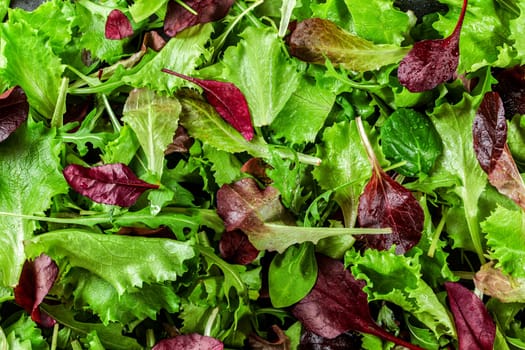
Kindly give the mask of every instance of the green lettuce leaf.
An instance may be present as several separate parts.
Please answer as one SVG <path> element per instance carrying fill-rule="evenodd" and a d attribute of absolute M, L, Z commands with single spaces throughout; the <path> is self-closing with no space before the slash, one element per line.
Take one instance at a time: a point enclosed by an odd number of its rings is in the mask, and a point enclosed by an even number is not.
<path fill-rule="evenodd" d="M 297 89 L 291 96 L 281 111 L 273 121 L 271 125 L 274 135 L 277 139 L 283 138 L 289 143 L 299 145 L 310 142 L 314 142 L 319 131 L 323 126 L 326 119 L 335 101 L 335 94 L 331 91 L 303 76 L 299 81 L 299 85 Z"/>
<path fill-rule="evenodd" d="M 49 346 L 43 336 L 41 330 L 35 322 L 26 314 L 21 314 L 20 318 L 4 330 L 4 338 L 2 341 L 2 333 L 1 335 L 2 328 L 0 328 L 0 349 L 41 350 L 48 350 Z"/>
<path fill-rule="evenodd" d="M 514 40 L 512 46 L 516 51 L 516 57 L 522 65 L 525 63 L 525 39 L 522 34 L 525 30 L 525 4 L 521 2 L 513 2 L 519 9 L 520 15 L 514 19 L 510 20 L 509 27 L 511 32 L 509 36 L 510 39 Z"/>
<path fill-rule="evenodd" d="M 0 211 L 15 214 L 24 214 L 28 215 L 39 214 L 48 209 L 51 203 L 51 198 L 55 195 L 67 192 L 67 185 L 62 175 L 59 157 L 60 147 L 54 139 L 55 133 L 51 130 L 46 130 L 43 124 L 30 121 L 22 126 L 4 142 L 0 144 L 0 171 L 3 175 L 0 179 Z M 2 249 L 0 256 L 0 286 L 9 287 L 17 284 L 22 265 L 26 259 L 23 242 L 33 237 L 33 232 L 37 227 L 36 222 L 14 217 L 2 217 L 0 221 L 0 245 Z M 37 178 L 38 186 L 34 185 Z"/>
<path fill-rule="evenodd" d="M 55 55 L 48 40 L 40 36 L 36 30 L 24 21 L 12 24 L 4 23 L 0 26 L 0 36 L 5 43 L 3 53 L 6 62 L 3 68 L 0 68 L 0 76 L 12 86 L 16 85 L 21 86 L 27 96 L 30 106 L 45 118 L 51 119 L 56 105 L 61 83 L 61 77 L 65 67 L 61 62 L 60 58 Z"/>
<path fill-rule="evenodd" d="M 414 22 L 406 12 L 402 12 L 394 7 L 395 5 L 392 1 L 386 0 L 376 0 L 372 1 L 366 0 L 344 0 L 347 6 L 351 15 L 354 30 L 357 35 L 378 44 L 390 44 L 401 45 Z"/>
<path fill-rule="evenodd" d="M 147 87 L 160 94 L 171 93 L 185 84 L 189 84 L 183 80 L 168 74 L 161 73 L 162 68 L 166 68 L 176 72 L 188 75 L 193 75 L 196 67 L 198 67 L 209 54 L 205 46 L 210 39 L 213 29 L 212 24 L 207 24 L 194 26 L 180 33 L 175 37 L 170 39 L 155 57 L 142 66 L 140 70 L 122 78 L 125 83 L 138 88 L 143 87 Z"/>
<path fill-rule="evenodd" d="M 143 88 L 131 91 L 124 106 L 123 115 L 123 121 L 131 127 L 137 137 L 146 156 L 148 170 L 160 180 L 164 166 L 164 152 L 169 144 L 173 141 L 173 137 L 178 126 L 179 117 L 181 110 L 181 106 L 179 102 L 176 98 L 160 96 L 151 90 Z"/>
<path fill-rule="evenodd" d="M 491 250 L 490 254 L 491 258 L 498 261 L 497 267 L 500 267 L 514 278 L 525 278 L 525 272 L 523 268 L 525 262 L 525 241 L 523 238 L 523 233 L 525 229 L 525 215 L 522 210 L 511 210 L 498 206 L 492 214 L 481 223 L 482 230 L 487 233 L 487 245 Z"/>
<path fill-rule="evenodd" d="M 282 40 L 276 31 L 271 28 L 264 28 L 248 27 L 241 35 L 242 39 L 237 46 L 226 49 L 224 53 L 224 57 L 220 64 L 222 69 L 221 78 L 236 85 L 244 94 L 248 103 L 252 117 L 255 126 L 263 126 L 271 124 L 298 86 L 300 77 L 298 71 L 298 65 L 285 54 Z"/>
<path fill-rule="evenodd" d="M 366 281 L 365 291 L 368 295 L 370 301 L 377 300 L 383 300 L 391 302 L 399 306 L 411 314 L 432 331 L 437 338 L 444 335 L 455 336 L 455 330 L 453 322 L 448 313 L 446 308 L 441 302 L 430 286 L 421 278 L 421 265 L 417 256 L 409 257 L 395 254 L 394 250 L 380 251 L 370 249 L 365 251 L 362 256 L 350 250 L 345 257 L 345 263 L 351 266 L 351 270 L 355 277 Z"/>
<path fill-rule="evenodd" d="M 26 251 L 29 257 L 35 257 L 44 252 L 57 261 L 65 259 L 69 266 L 83 268 L 95 274 L 111 284 L 121 296 L 125 291 L 132 291 L 146 283 L 160 283 L 166 281 L 174 281 L 188 270 L 188 265 L 196 254 L 189 242 L 181 242 L 167 239 L 98 234 L 85 230 L 65 229 L 39 235 L 26 242 Z"/>
<path fill-rule="evenodd" d="M 129 7 L 129 11 L 135 22 L 140 22 L 147 19 L 147 18 L 156 13 L 160 10 L 166 7 L 168 0 L 148 1 L 150 0 L 137 0 Z"/>

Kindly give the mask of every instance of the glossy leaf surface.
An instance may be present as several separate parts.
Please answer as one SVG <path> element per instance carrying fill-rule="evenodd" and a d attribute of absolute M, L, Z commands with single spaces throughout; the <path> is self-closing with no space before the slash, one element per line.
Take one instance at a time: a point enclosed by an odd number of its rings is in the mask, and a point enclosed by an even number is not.
<path fill-rule="evenodd" d="M 66 180 L 73 189 L 83 195 L 88 197 L 94 201 L 101 203 L 126 207 L 132 206 L 138 199 L 142 193 L 149 189 L 156 189 L 159 185 L 150 184 L 141 180 L 134 174 L 130 168 L 123 164 L 119 163 L 115 163 L 89 168 L 74 164 L 69 165 L 64 169 L 63 173 Z"/>
<path fill-rule="evenodd" d="M 14 87 L 0 94 L 0 142 L 6 139 L 27 119 L 29 110 L 29 105 L 27 101 L 27 98 L 22 88 L 18 87 Z"/>
<path fill-rule="evenodd" d="M 133 35 L 133 29 L 131 23 L 127 17 L 121 10 L 115 9 L 110 12 L 107 18 L 105 29 L 105 35 L 106 39 L 119 40 Z"/>

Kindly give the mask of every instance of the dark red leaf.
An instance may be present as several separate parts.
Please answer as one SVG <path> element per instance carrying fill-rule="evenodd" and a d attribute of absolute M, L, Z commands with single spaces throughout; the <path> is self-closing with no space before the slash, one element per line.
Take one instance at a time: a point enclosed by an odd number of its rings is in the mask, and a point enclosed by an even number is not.
<path fill-rule="evenodd" d="M 245 265 L 250 263 L 257 258 L 259 252 L 250 242 L 246 234 L 239 230 L 225 232 L 221 237 L 219 244 L 219 250 L 222 257 L 228 262 L 236 264 Z"/>
<path fill-rule="evenodd" d="M 362 289 L 366 282 L 354 278 L 350 271 L 345 268 L 342 262 L 322 255 L 317 255 L 318 270 L 318 280 L 309 294 L 292 308 L 292 313 L 303 325 L 307 330 L 323 337 L 331 339 L 351 330 L 371 334 L 393 342 L 413 350 L 421 350 L 422 349 L 394 336 L 387 332 L 374 322 L 369 309 L 367 295 Z"/>
<path fill-rule="evenodd" d="M 325 338 L 318 335 L 314 333 L 308 331 L 304 331 L 300 338 L 301 350 L 305 349 L 312 350 L 362 350 L 362 346 L 361 335 L 356 332 L 347 332 L 342 334 L 335 338 L 331 339 Z"/>
<path fill-rule="evenodd" d="M 154 31 L 149 31 L 144 34 L 143 43 L 142 41 L 141 49 L 142 51 L 146 51 L 148 47 L 157 52 L 161 50 L 165 45 L 166 41 L 158 32 Z"/>
<path fill-rule="evenodd" d="M 115 163 L 89 168 L 74 164 L 67 166 L 63 172 L 65 179 L 74 190 L 96 202 L 101 203 L 126 207 L 132 206 L 138 199 L 143 192 L 149 189 L 157 189 L 159 185 L 150 184 L 141 180 L 134 174 L 130 168 L 123 164 L 119 163 Z"/>
<path fill-rule="evenodd" d="M 497 92 L 488 92 L 485 95 L 481 104 L 476 113 L 473 125 L 473 143 L 476 156 L 482 168 L 488 175 L 489 182 L 501 193 L 507 196 L 523 208 L 525 209 L 525 186 L 519 171 L 513 159 L 510 151 L 507 145 L 507 122 L 505 116 L 505 112 L 503 103 Z"/>
<path fill-rule="evenodd" d="M 251 350 L 291 350 L 290 340 L 288 336 L 284 332 L 284 331 L 277 326 L 273 324 L 272 329 L 277 339 L 274 341 L 270 341 L 263 338 L 255 334 L 251 334 L 248 339 Z"/>
<path fill-rule="evenodd" d="M 45 327 L 51 327 L 57 322 L 46 314 L 41 312 L 39 307 L 53 285 L 58 275 L 58 268 L 54 261 L 48 256 L 43 254 L 32 261 L 25 261 L 18 285 L 14 289 L 15 302 L 26 310 L 31 316 L 32 320 Z"/>
<path fill-rule="evenodd" d="M 164 30 L 166 34 L 172 37 L 185 29 L 198 24 L 216 21 L 226 16 L 233 4 L 234 0 L 191 0 L 185 1 L 186 5 L 194 9 L 197 14 L 196 15 L 190 12 L 173 0 L 168 3 L 166 16 L 164 22 Z"/>
<path fill-rule="evenodd" d="M 0 95 L 0 142 L 8 138 L 23 122 L 27 120 L 29 109 L 29 105 L 27 101 L 27 98 L 23 89 L 17 86 L 10 89 Z"/>
<path fill-rule="evenodd" d="M 105 35 L 106 39 L 116 40 L 120 40 L 124 38 L 129 37 L 133 35 L 133 29 L 130 21 L 126 15 L 122 11 L 115 9 L 110 12 L 106 21 L 105 28 Z"/>
<path fill-rule="evenodd" d="M 269 185 L 274 181 L 267 175 L 266 171 L 273 168 L 261 158 L 251 158 L 245 162 L 241 168 L 241 172 L 249 174 L 264 184 Z"/>
<path fill-rule="evenodd" d="M 472 350 L 491 350 L 493 349 L 496 332 L 496 327 L 487 310 L 482 300 L 469 290 L 459 283 L 453 282 L 446 282 L 445 287 L 447 291 L 450 307 L 455 321 L 459 344 L 459 349 Z"/>
<path fill-rule="evenodd" d="M 374 235 L 362 235 L 355 238 L 363 242 L 367 247 L 382 250 L 388 250 L 392 245 L 396 245 L 396 254 L 403 254 L 409 250 L 419 242 L 422 233 L 424 220 L 424 213 L 419 203 L 412 193 L 394 180 L 390 176 L 380 169 L 375 169 L 372 173 L 372 177 L 360 197 L 358 208 L 358 219 L 360 227 L 379 228 L 389 227 L 393 230 L 391 234 Z"/>
<path fill-rule="evenodd" d="M 167 146 L 167 148 L 164 153 L 166 155 L 174 153 L 188 153 L 192 145 L 193 145 L 194 141 L 189 135 L 187 131 L 184 127 L 179 125 L 177 129 L 173 138 L 173 142 Z"/>
<path fill-rule="evenodd" d="M 175 350 L 173 349 L 182 350 L 223 350 L 224 347 L 222 342 L 214 338 L 193 333 L 194 334 L 181 335 L 173 338 L 167 339 L 162 340 L 155 345 L 151 350 Z"/>
<path fill-rule="evenodd" d="M 121 227 L 117 233 L 117 234 L 121 235 L 136 236 L 153 237 L 160 238 L 175 238 L 174 234 L 169 227 L 165 226 L 160 226 L 160 227 L 153 229 L 142 227 Z"/>
<path fill-rule="evenodd" d="M 420 92 L 432 89 L 438 85 L 450 79 L 455 75 L 459 60 L 459 42 L 460 34 L 467 7 L 467 0 L 464 0 L 460 16 L 454 30 L 451 35 L 443 39 L 439 39 L 425 40 L 415 43 L 412 49 L 399 64 L 398 73 L 398 78 L 401 84 L 406 87 L 409 91 L 416 92 Z"/>
<path fill-rule="evenodd" d="M 199 79 L 191 77 L 166 69 L 162 69 L 163 72 L 174 75 L 191 82 L 201 87 L 204 91 L 204 95 L 207 100 L 224 119 L 243 135 L 244 138 L 249 141 L 254 137 L 254 133 L 249 108 L 245 97 L 241 91 L 232 83 Z"/>
<path fill-rule="evenodd" d="M 516 114 L 525 114 L 525 67 L 521 66 L 515 66 L 515 67 L 508 69 L 496 71 L 493 76 L 499 81 L 494 88 L 495 91 L 499 93 L 503 103 L 506 117 L 510 119 Z"/>

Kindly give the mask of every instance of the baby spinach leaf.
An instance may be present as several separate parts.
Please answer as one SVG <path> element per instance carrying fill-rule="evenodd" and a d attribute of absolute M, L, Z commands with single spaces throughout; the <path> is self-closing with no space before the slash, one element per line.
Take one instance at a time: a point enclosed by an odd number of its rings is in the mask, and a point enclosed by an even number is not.
<path fill-rule="evenodd" d="M 43 254 L 30 261 L 26 261 L 23 267 L 18 285 L 14 289 L 15 301 L 31 315 L 31 319 L 44 327 L 51 327 L 57 322 L 39 309 L 40 305 L 53 286 L 58 275 L 58 265 L 48 256 Z"/>
<path fill-rule="evenodd" d="M 27 119 L 29 111 L 29 105 L 27 101 L 27 97 L 21 87 L 14 87 L 0 94 L 0 142 L 6 139 Z"/>
<path fill-rule="evenodd" d="M 172 97 L 160 96 L 153 91 L 145 88 L 140 89 L 135 89 L 131 91 L 124 105 L 122 120 L 132 128 L 145 153 L 148 164 L 148 170 L 160 180 L 161 179 L 164 166 L 164 153 L 168 146 L 173 141 L 173 136 L 178 127 L 179 116 L 182 108 L 178 100 Z"/>
<path fill-rule="evenodd" d="M 131 23 L 127 17 L 123 12 L 118 9 L 113 9 L 109 14 L 106 21 L 105 28 L 105 35 L 106 39 L 119 40 L 133 35 L 133 29 Z"/>
<path fill-rule="evenodd" d="M 187 8 L 183 7 L 180 2 L 171 0 L 168 3 L 166 15 L 164 21 L 164 32 L 168 35 L 172 37 L 187 28 L 198 24 L 216 21 L 226 16 L 228 12 L 233 4 L 234 0 L 188 0 L 184 2 Z M 193 10 L 193 13 L 187 10 L 188 8 Z"/>
<path fill-rule="evenodd" d="M 518 169 L 513 159 L 507 144 L 507 123 L 503 103 L 497 92 L 489 92 L 485 94 L 481 104 L 476 113 L 473 125 L 473 143 L 476 156 L 482 168 L 488 175 L 489 182 L 501 193 L 512 199 L 516 203 L 525 209 L 525 185 Z"/>
<path fill-rule="evenodd" d="M 69 266 L 83 268 L 95 274 L 111 284 L 121 296 L 125 291 L 132 291 L 146 283 L 161 283 L 165 281 L 174 281 L 188 270 L 191 264 L 191 260 L 195 255 L 194 249 L 189 242 L 181 242 L 169 239 L 149 238 L 118 235 L 106 235 L 78 229 L 66 229 L 50 232 L 35 237 L 26 244 L 26 251 L 29 257 L 39 256 L 44 251 L 60 265 L 64 258 Z M 118 256 L 113 252 L 119 252 Z"/>
<path fill-rule="evenodd" d="M 164 68 L 162 71 L 193 83 L 201 87 L 204 91 L 204 95 L 209 103 L 213 106 L 220 115 L 237 130 L 249 141 L 254 137 L 254 133 L 249 109 L 245 98 L 242 92 L 232 83 L 199 79 L 187 76 Z"/>
<path fill-rule="evenodd" d="M 407 176 L 416 176 L 420 174 L 429 174 L 436 160 L 441 154 L 442 148 L 439 136 L 433 125 L 426 116 L 411 109 L 397 109 L 386 121 L 380 129 L 382 150 L 386 158 L 395 163 L 405 161 L 407 162 L 403 166 L 396 168 L 396 171 Z"/>
<path fill-rule="evenodd" d="M 288 247 L 284 253 L 276 255 L 272 260 L 269 268 L 268 277 L 270 299 L 274 307 L 287 307 L 298 302 L 308 294 L 316 282 L 317 276 L 317 264 L 314 252 L 314 246 L 310 243 L 304 243 L 300 245 L 295 245 Z M 294 275 L 294 279 L 289 277 Z"/>
<path fill-rule="evenodd" d="M 311 18 L 298 23 L 296 27 L 291 34 L 289 40 L 290 51 L 292 55 L 304 61 L 323 65 L 328 58 L 333 65 L 360 72 L 375 70 L 387 65 L 396 63 L 404 57 L 408 49 L 399 47 L 395 45 L 383 44 L 375 44 L 360 37 L 345 31 L 332 22 L 324 19 L 316 18 Z"/>
<path fill-rule="evenodd" d="M 76 191 L 83 195 L 88 197 L 94 201 L 100 203 L 115 205 L 126 207 L 132 206 L 138 199 L 142 193 L 149 189 L 156 189 L 160 186 L 154 184 L 150 184 L 141 180 L 134 174 L 130 168 L 123 164 L 119 163 L 109 164 L 89 168 L 74 164 L 68 165 L 63 171 L 64 176 L 69 185 Z"/>
<path fill-rule="evenodd" d="M 420 92 L 432 89 L 438 85 L 445 82 L 453 77 L 456 72 L 459 62 L 459 39 L 462 26 L 466 11 L 468 0 L 463 0 L 463 4 L 461 12 L 455 28 L 449 36 L 443 39 L 430 39 L 417 42 L 400 63 L 398 69 L 398 78 L 401 84 L 409 90 L 413 92 Z"/>
<path fill-rule="evenodd" d="M 446 282 L 445 287 L 447 291 L 450 307 L 453 314 L 458 334 L 459 348 L 466 348 L 476 350 L 492 350 L 496 333 L 496 326 L 485 306 L 482 300 L 472 292 L 457 282 Z"/>

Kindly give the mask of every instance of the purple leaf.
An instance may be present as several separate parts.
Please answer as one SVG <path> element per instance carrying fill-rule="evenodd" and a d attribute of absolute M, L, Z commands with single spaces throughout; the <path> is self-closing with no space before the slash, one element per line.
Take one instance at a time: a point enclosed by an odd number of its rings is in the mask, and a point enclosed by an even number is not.
<path fill-rule="evenodd" d="M 459 283 L 453 282 L 446 282 L 445 287 L 447 291 L 450 306 L 455 322 L 458 335 L 459 349 L 478 350 L 491 350 L 493 349 L 496 332 L 496 327 L 481 299 Z"/>
<path fill-rule="evenodd" d="M 169 1 L 164 22 L 164 30 L 166 34 L 172 37 L 185 29 L 198 24 L 216 21 L 226 16 L 233 4 L 234 0 L 190 0 L 185 1 L 186 5 L 192 8 L 197 14 L 193 14 L 176 2 L 174 1 Z"/>
<path fill-rule="evenodd" d="M 342 262 L 322 255 L 317 255 L 318 270 L 318 280 L 309 294 L 292 308 L 292 313 L 303 325 L 309 331 L 328 339 L 332 339 L 350 330 L 371 334 L 393 342 L 413 350 L 421 350 L 421 349 L 387 332 L 374 322 L 369 309 L 367 296 L 363 289 L 365 282 L 354 278 L 350 271 L 345 268 Z"/>
<path fill-rule="evenodd" d="M 396 245 L 396 254 L 403 254 L 409 250 L 417 244 L 421 238 L 424 220 L 424 214 L 422 209 L 417 200 L 411 192 L 395 181 L 387 174 L 383 171 L 372 171 L 372 177 L 360 197 L 358 208 L 358 219 L 360 227 L 377 228 L 382 228 L 389 227 L 393 230 L 391 234 L 372 235 L 362 235 L 355 238 L 365 243 L 366 247 L 382 250 L 388 250 L 392 245 Z"/>
<path fill-rule="evenodd" d="M 525 186 L 519 171 L 506 142 L 507 140 L 507 122 L 505 116 L 505 112 L 503 103 L 497 92 L 488 92 L 485 95 L 481 104 L 476 113 L 473 125 L 473 143 L 476 156 L 482 168 L 488 175 L 489 182 L 501 193 L 512 199 L 516 203 L 525 209 Z"/>
<path fill-rule="evenodd" d="M 451 35 L 443 39 L 439 39 L 425 40 L 415 43 L 412 49 L 399 64 L 398 73 L 398 78 L 401 84 L 407 88 L 410 92 L 420 92 L 430 90 L 442 83 L 450 79 L 455 75 L 459 60 L 459 42 L 460 34 L 467 7 L 467 0 L 464 0 L 460 16 L 454 30 Z"/>
<path fill-rule="evenodd" d="M 241 91 L 232 83 L 199 79 L 191 77 L 166 69 L 162 69 L 163 72 L 170 74 L 191 82 L 201 87 L 204 91 L 204 95 L 209 103 L 212 105 L 219 114 L 224 119 L 243 135 L 244 138 L 249 141 L 254 137 L 254 133 L 249 108 L 245 97 Z"/>
<path fill-rule="evenodd" d="M 228 262 L 236 264 L 245 265 L 250 263 L 257 258 L 259 252 L 250 242 L 246 234 L 239 230 L 225 232 L 221 237 L 219 244 L 219 249 L 221 256 Z"/>
<path fill-rule="evenodd" d="M 131 23 L 125 14 L 121 10 L 115 9 L 110 12 L 106 21 L 105 28 L 105 35 L 106 39 L 116 40 L 120 40 L 124 38 L 129 37 L 133 35 L 133 29 Z"/>
<path fill-rule="evenodd" d="M 496 71 L 493 76 L 499 81 L 494 88 L 495 91 L 499 93 L 503 103 L 506 117 L 510 119 L 516 114 L 525 114 L 525 67 L 519 65 L 512 68 L 503 70 Z"/>
<path fill-rule="evenodd" d="M 223 350 L 224 348 L 223 343 L 216 339 L 211 337 L 201 335 L 194 333 L 190 334 L 177 336 L 173 338 L 167 339 L 162 340 L 155 345 L 151 350 L 171 350 L 175 349 L 180 350 Z"/>
<path fill-rule="evenodd" d="M 58 268 L 54 261 L 49 256 L 42 254 L 33 261 L 26 261 L 23 267 L 18 285 L 14 288 L 15 302 L 26 310 L 31 316 L 32 320 L 45 327 L 51 327 L 57 322 L 46 314 L 41 312 L 39 306 L 42 302 L 52 287 L 58 275 Z"/>
<path fill-rule="evenodd" d="M 27 98 L 23 89 L 17 86 L 6 91 L 0 95 L 0 142 L 8 138 L 23 122 L 27 120 L 29 109 L 29 105 L 27 101 Z"/>
<path fill-rule="evenodd" d="M 288 336 L 278 326 L 274 325 L 272 327 L 273 332 L 275 335 L 276 340 L 272 342 L 261 337 L 255 334 L 250 334 L 248 339 L 251 350 L 291 350 L 290 340 Z"/>
<path fill-rule="evenodd" d="M 157 189 L 159 185 L 150 184 L 141 180 L 134 174 L 130 168 L 123 164 L 119 163 L 115 163 L 89 168 L 74 164 L 67 166 L 63 172 L 65 179 L 74 190 L 96 202 L 101 203 L 126 207 L 132 206 L 138 199 L 143 192 L 149 189 Z"/>

